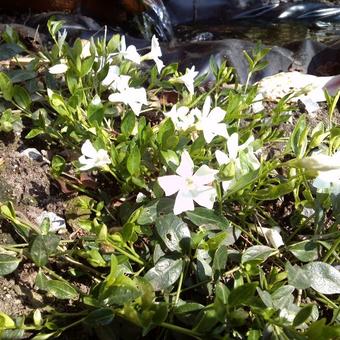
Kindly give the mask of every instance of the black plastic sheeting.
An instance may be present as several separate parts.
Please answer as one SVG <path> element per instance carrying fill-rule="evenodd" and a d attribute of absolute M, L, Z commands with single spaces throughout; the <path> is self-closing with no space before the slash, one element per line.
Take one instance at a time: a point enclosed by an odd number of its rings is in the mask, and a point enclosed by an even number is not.
<path fill-rule="evenodd" d="M 184 71 L 186 67 L 194 66 L 202 73 L 208 73 L 208 80 L 212 80 L 212 76 L 209 72 L 209 59 L 214 57 L 218 65 L 226 60 L 228 65 L 234 68 L 240 83 L 245 83 L 248 73 L 248 64 L 243 52 L 247 51 L 250 55 L 256 46 L 255 42 L 239 39 L 225 39 L 210 41 L 192 41 L 180 43 L 162 43 L 163 60 L 166 64 L 179 61 L 180 69 Z M 321 76 L 328 76 L 340 74 L 340 42 L 334 42 L 327 45 L 316 41 L 304 39 L 300 41 L 294 41 L 282 47 L 276 46 L 268 46 L 272 48 L 267 56 L 268 66 L 263 70 L 255 74 L 251 80 L 252 84 L 264 77 L 291 70 L 298 70 L 305 73 Z M 308 2 L 289 4 L 258 6 L 256 11 L 247 7 L 251 1 L 246 1 L 242 4 L 248 9 L 240 11 L 233 16 L 233 20 L 248 17 L 279 19 L 283 13 L 289 13 L 289 17 L 285 14 L 285 19 L 289 18 L 301 20 L 307 20 L 326 17 L 338 20 L 340 14 L 336 14 L 336 10 L 340 12 L 340 7 L 332 7 L 324 4 Z M 88 40 L 91 36 L 99 37 L 104 35 L 104 28 L 91 19 L 80 15 L 66 15 L 62 14 L 56 19 L 63 19 L 69 35 L 72 39 L 79 37 Z M 126 35 L 127 44 L 132 44 L 139 48 L 146 48 L 150 46 L 150 42 L 146 40 L 132 37 L 119 29 L 110 29 L 106 32 L 108 40 L 114 34 L 118 33 Z M 210 18 L 210 14 L 218 15 L 212 9 L 233 2 L 224 0 L 200 0 L 195 3 L 207 7 L 205 15 Z M 191 12 L 188 3 L 192 5 L 192 1 L 169 0 L 166 4 L 168 6 L 180 3 L 176 9 L 183 17 Z M 29 19 L 28 24 L 34 27 L 43 27 L 49 16 L 48 14 L 40 14 Z M 238 0 L 236 4 L 240 5 L 242 1 Z M 200 6 L 196 12 L 200 13 Z"/>
<path fill-rule="evenodd" d="M 248 0 L 168 0 L 164 2 L 170 15 L 170 19 L 174 25 L 204 22 L 212 22 L 215 24 L 221 24 L 235 20 L 247 20 L 278 21 L 307 21 L 305 22 L 317 21 L 336 22 L 340 21 L 340 4 L 329 4 L 320 2 L 304 1 L 270 1 Z"/>

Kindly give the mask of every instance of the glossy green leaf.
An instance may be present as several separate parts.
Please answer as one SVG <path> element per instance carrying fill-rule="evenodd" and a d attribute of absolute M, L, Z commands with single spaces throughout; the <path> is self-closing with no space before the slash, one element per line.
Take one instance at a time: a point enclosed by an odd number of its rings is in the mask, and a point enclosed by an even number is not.
<path fill-rule="evenodd" d="M 327 295 L 330 294 L 340 294 L 340 273 L 337 269 L 330 265 L 326 263 L 320 262 L 312 262 L 307 264 L 302 268 L 309 273 L 311 282 L 311 287 L 320 293 Z"/>
<path fill-rule="evenodd" d="M 39 235 L 35 237 L 31 244 L 30 249 L 30 254 L 32 258 L 36 265 L 41 266 L 45 266 L 48 262 L 48 257 L 55 252 L 59 244 L 60 240 L 60 239 L 57 235 L 51 234 L 47 234 L 49 235 Z"/>
<path fill-rule="evenodd" d="M 17 105 L 24 110 L 29 109 L 30 106 L 32 101 L 30 96 L 26 89 L 23 87 L 16 85 L 13 88 L 13 98 Z"/>
<path fill-rule="evenodd" d="M 288 283 L 293 286 L 297 289 L 305 289 L 310 287 L 311 285 L 311 274 L 307 271 L 296 265 L 292 266 L 289 262 L 287 262 L 285 268 L 287 272 L 288 276 Z"/>
<path fill-rule="evenodd" d="M 0 254 L 0 276 L 4 276 L 11 273 L 15 271 L 21 261 L 21 259 L 19 259 L 10 255 L 4 254 Z"/>
<path fill-rule="evenodd" d="M 0 60 L 8 60 L 21 53 L 22 51 L 23 53 L 23 48 L 17 44 L 11 43 L 0 44 Z"/>
<path fill-rule="evenodd" d="M 239 306 L 247 303 L 255 294 L 257 286 L 257 283 L 247 283 L 243 285 L 238 287 L 237 287 L 231 291 L 228 298 L 228 302 L 230 306 Z"/>
<path fill-rule="evenodd" d="M 5 73 L 1 72 L 0 73 L 0 91 L 2 92 L 2 96 L 3 96 L 5 100 L 9 101 L 12 99 L 13 95 L 13 85 L 11 80 Z"/>
<path fill-rule="evenodd" d="M 177 281 L 183 269 L 183 259 L 177 259 L 169 257 L 162 257 L 156 264 L 156 265 L 147 272 L 144 277 L 150 282 L 156 291 L 163 290 L 169 287 Z"/>
<path fill-rule="evenodd" d="M 289 246 L 288 248 L 291 253 L 302 262 L 308 262 L 316 260 L 318 257 L 318 244 L 312 241 L 303 241 Z"/>
<path fill-rule="evenodd" d="M 70 284 L 63 281 L 55 280 L 49 280 L 46 286 L 46 290 L 50 293 L 55 297 L 59 299 L 67 299 L 74 300 L 78 298 L 78 293 L 74 287 Z"/>
<path fill-rule="evenodd" d="M 6 314 L 2 312 L 0 312 L 0 330 L 9 329 L 15 328 L 15 322 Z"/>
<path fill-rule="evenodd" d="M 169 215 L 160 216 L 156 221 L 156 228 L 159 235 L 164 243 L 170 251 L 176 251 L 180 252 L 184 250 L 184 251 L 188 251 L 190 248 L 190 237 L 191 239 L 190 231 L 186 223 L 183 222 L 181 218 L 173 214 L 167 214 Z"/>
<path fill-rule="evenodd" d="M 312 314 L 313 310 L 313 305 L 308 305 L 304 307 L 298 312 L 293 321 L 293 326 L 298 326 L 305 322 Z"/>
<path fill-rule="evenodd" d="M 267 246 L 260 245 L 256 245 L 249 248 L 243 253 L 242 258 L 242 263 L 245 263 L 251 261 L 256 261 L 263 262 L 274 253 L 276 252 L 276 249 L 271 248 Z"/>
<path fill-rule="evenodd" d="M 229 221 L 224 217 L 222 216 L 217 215 L 213 210 L 201 207 L 197 207 L 194 211 L 187 211 L 186 214 L 187 218 L 193 223 L 198 226 L 207 225 L 211 226 L 215 226 L 220 229 L 224 230 L 228 228 L 230 225 Z"/>
<path fill-rule="evenodd" d="M 140 172 L 141 156 L 140 151 L 137 145 L 133 146 L 128 155 L 127 160 L 127 168 L 131 176 L 132 175 L 138 175 Z"/>

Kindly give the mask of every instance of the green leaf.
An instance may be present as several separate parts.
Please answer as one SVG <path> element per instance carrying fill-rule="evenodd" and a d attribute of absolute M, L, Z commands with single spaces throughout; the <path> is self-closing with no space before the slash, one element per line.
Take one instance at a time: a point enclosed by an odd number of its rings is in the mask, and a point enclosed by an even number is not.
<path fill-rule="evenodd" d="M 140 172 L 141 156 L 140 151 L 137 145 L 134 145 L 130 150 L 130 152 L 127 159 L 127 169 L 132 176 L 134 175 L 138 175 Z"/>
<path fill-rule="evenodd" d="M 288 276 L 288 283 L 293 286 L 297 289 L 306 289 L 310 287 L 311 285 L 311 276 L 309 272 L 303 269 L 297 265 L 292 266 L 289 262 L 287 262 L 285 268 L 287 272 Z"/>
<path fill-rule="evenodd" d="M 58 155 L 54 155 L 52 159 L 51 166 L 52 173 L 56 178 L 60 176 L 64 170 L 66 165 L 66 162 L 64 158 Z"/>
<path fill-rule="evenodd" d="M 262 290 L 258 287 L 257 286 L 257 291 L 263 303 L 269 308 L 273 307 L 273 301 L 271 296 L 267 291 L 263 290 Z"/>
<path fill-rule="evenodd" d="M 111 308 L 101 308 L 95 310 L 91 312 L 86 316 L 85 323 L 90 324 L 96 326 L 101 325 L 101 326 L 110 324 L 114 318 L 114 314 Z"/>
<path fill-rule="evenodd" d="M 47 284 L 47 283 L 49 280 L 45 274 L 39 268 L 39 271 L 36 276 L 35 283 L 35 284 L 37 288 L 42 290 L 46 290 Z"/>
<path fill-rule="evenodd" d="M 20 86 L 16 85 L 13 88 L 13 96 L 14 100 L 19 107 L 25 110 L 29 108 L 31 104 L 31 98 L 29 94 L 26 89 Z"/>
<path fill-rule="evenodd" d="M 1 44 L 0 47 L 0 60 L 7 60 L 12 58 L 18 54 L 22 52 L 23 52 L 23 48 L 16 44 L 11 43 L 7 43 L 5 44 Z"/>
<path fill-rule="evenodd" d="M 303 157 L 306 151 L 307 147 L 307 139 L 309 128 L 306 123 L 306 120 L 304 116 L 301 116 L 296 124 L 296 125 L 292 133 L 290 140 L 290 146 L 297 158 L 299 158 Z"/>
<path fill-rule="evenodd" d="M 78 293 L 74 287 L 70 284 L 63 281 L 55 280 L 49 280 L 47 283 L 46 287 L 47 291 L 53 295 L 55 297 L 59 299 L 67 299 L 74 300 L 78 298 Z"/>
<path fill-rule="evenodd" d="M 288 248 L 293 255 L 298 259 L 303 262 L 309 262 L 317 259 L 318 257 L 318 244 L 312 241 L 307 240 L 289 246 Z"/>
<path fill-rule="evenodd" d="M 216 298 L 218 298 L 222 303 L 226 305 L 228 303 L 228 299 L 230 294 L 230 290 L 221 282 L 218 282 L 215 287 L 215 292 Z"/>
<path fill-rule="evenodd" d="M 215 226 L 220 229 L 223 230 L 227 229 L 230 225 L 229 221 L 224 217 L 222 216 L 216 215 L 216 214 L 213 210 L 201 207 L 197 207 L 194 211 L 190 211 L 186 212 L 186 215 L 189 220 L 193 223 L 198 226 L 206 225 L 211 226 Z"/>
<path fill-rule="evenodd" d="M 165 256 L 160 259 L 153 268 L 152 268 L 146 273 L 144 277 L 150 282 L 156 291 L 163 290 L 169 287 L 177 281 L 181 274 L 183 269 L 183 260 Z"/>
<path fill-rule="evenodd" d="M 5 100 L 10 101 L 12 100 L 13 92 L 13 85 L 11 80 L 5 73 L 1 72 L 0 73 L 0 89 Z"/>
<path fill-rule="evenodd" d="M 80 77 L 83 77 L 89 73 L 92 68 L 94 62 L 95 56 L 91 56 L 83 60 L 81 66 Z"/>
<path fill-rule="evenodd" d="M 122 121 L 121 126 L 121 132 L 127 137 L 131 135 L 134 129 L 136 122 L 136 118 L 135 114 L 131 111 L 127 111 L 127 112 Z"/>
<path fill-rule="evenodd" d="M 218 317 L 215 309 L 211 307 L 207 307 L 206 309 L 202 310 L 199 314 L 198 319 L 199 319 L 197 323 L 193 329 L 195 332 L 209 334 L 209 333 L 218 322 Z"/>
<path fill-rule="evenodd" d="M 123 305 L 128 303 L 135 299 L 141 295 L 141 293 L 137 288 L 132 286 L 133 285 L 113 285 L 108 288 L 105 294 L 105 304 L 110 305 Z"/>
<path fill-rule="evenodd" d="M 30 254 L 32 259 L 37 266 L 43 266 L 47 264 L 49 255 L 50 255 L 55 252 L 59 244 L 60 239 L 57 235 L 51 234 L 47 234 L 49 235 L 39 235 L 35 237 L 31 244 L 30 249 Z"/>
<path fill-rule="evenodd" d="M 262 189 L 258 190 L 252 194 L 256 199 L 263 200 L 274 200 L 279 198 L 292 192 L 295 188 L 297 180 L 296 179 L 292 179 L 290 180 L 281 184 L 273 186 L 274 185 L 269 185 L 266 189 Z"/>
<path fill-rule="evenodd" d="M 170 251 L 176 251 L 180 252 L 183 250 L 187 252 L 190 248 L 190 237 L 191 239 L 190 231 L 186 223 L 185 223 L 178 217 L 173 214 L 169 214 L 164 216 L 159 217 L 156 221 L 156 228 L 159 235 L 164 243 Z"/>
<path fill-rule="evenodd" d="M 204 308 L 204 305 L 194 302 L 186 302 L 181 305 L 175 307 L 173 310 L 174 313 L 180 315 L 190 314 L 191 313 L 196 312 Z"/>
<path fill-rule="evenodd" d="M 28 70 L 16 69 L 18 70 L 9 70 L 7 73 L 13 83 L 17 83 L 29 80 L 36 78 L 37 75 L 36 72 Z"/>
<path fill-rule="evenodd" d="M 241 262 L 244 263 L 251 261 L 256 261 L 263 262 L 274 253 L 278 250 L 271 248 L 267 246 L 260 245 L 256 245 L 249 248 L 243 253 Z"/>
<path fill-rule="evenodd" d="M 21 259 L 5 254 L 0 254 L 0 276 L 4 276 L 11 273 L 16 270 L 16 269 L 21 261 Z"/>
<path fill-rule="evenodd" d="M 6 314 L 2 312 L 0 312 L 0 330 L 8 329 L 12 329 L 15 328 L 15 322 Z"/>
<path fill-rule="evenodd" d="M 300 325 L 306 321 L 312 314 L 313 310 L 313 305 L 308 305 L 304 307 L 298 312 L 293 321 L 293 326 L 295 327 Z"/>
<path fill-rule="evenodd" d="M 164 197 L 159 199 L 155 200 L 152 201 L 141 208 L 141 212 L 137 220 L 137 223 L 141 225 L 146 225 L 155 223 L 158 216 L 163 214 L 165 215 L 171 213 L 173 210 L 173 199 L 172 199 Z"/>
<path fill-rule="evenodd" d="M 318 292 L 326 295 L 331 294 L 340 294 L 340 273 L 337 269 L 330 265 L 326 263 L 320 262 L 312 262 L 307 264 L 302 268 L 310 274 L 311 286 L 314 289 Z"/>
<path fill-rule="evenodd" d="M 214 256 L 212 268 L 213 272 L 223 272 L 223 271 L 225 268 L 228 256 L 228 248 L 227 246 L 222 244 L 217 249 Z"/>
<path fill-rule="evenodd" d="M 235 306 L 239 306 L 243 304 L 246 304 L 255 294 L 257 286 L 257 283 L 247 283 L 243 285 L 236 288 L 231 291 L 228 300 L 229 305 L 233 307 Z"/>

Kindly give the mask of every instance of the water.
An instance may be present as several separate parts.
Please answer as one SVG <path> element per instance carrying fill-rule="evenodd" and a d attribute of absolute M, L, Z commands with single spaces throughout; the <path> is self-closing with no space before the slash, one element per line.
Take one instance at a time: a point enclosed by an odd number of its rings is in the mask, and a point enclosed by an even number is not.
<path fill-rule="evenodd" d="M 237 21 L 219 25 L 206 25 L 202 24 L 184 25 L 178 25 L 174 30 L 174 35 L 177 41 L 221 40 L 223 39 L 232 38 L 254 41 L 260 41 L 265 44 L 282 46 L 295 41 L 300 41 L 305 39 L 309 39 L 328 44 L 340 38 L 340 23 L 321 23 L 309 24 L 298 22 L 264 23 L 262 22 L 245 22 Z"/>
<path fill-rule="evenodd" d="M 265 44 L 282 46 L 289 43 L 306 39 L 310 39 L 321 42 L 326 43 L 332 42 L 340 37 L 340 22 L 331 22 L 295 20 L 287 21 L 261 21 L 254 18 L 246 20 L 237 20 L 223 23 L 211 20 L 207 23 L 196 23 L 184 24 L 173 27 L 169 13 L 162 0 L 143 0 L 148 9 L 143 15 L 142 29 L 144 33 L 144 38 L 150 39 L 155 32 L 161 40 L 166 41 L 176 40 L 177 41 L 189 41 L 218 40 L 230 38 L 244 39 L 254 41 L 260 41 Z M 313 4 L 306 7 L 308 9 L 311 5 L 312 10 Z M 192 2 L 196 5 L 196 0 Z"/>
<path fill-rule="evenodd" d="M 169 14 L 162 0 L 143 0 L 143 3 L 147 6 L 148 10 L 147 12 L 143 13 L 143 17 L 144 35 L 145 38 L 150 39 L 153 33 L 151 29 L 154 29 L 161 40 L 168 41 L 172 40 L 174 36 L 173 28 Z"/>

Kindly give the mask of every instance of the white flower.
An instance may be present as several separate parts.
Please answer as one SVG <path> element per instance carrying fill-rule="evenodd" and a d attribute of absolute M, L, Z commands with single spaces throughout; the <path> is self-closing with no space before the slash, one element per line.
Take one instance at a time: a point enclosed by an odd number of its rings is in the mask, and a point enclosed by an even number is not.
<path fill-rule="evenodd" d="M 275 248 L 278 248 L 284 244 L 283 240 L 280 234 L 281 230 L 280 227 L 276 226 L 271 228 L 259 227 L 256 228 L 256 231 L 266 239 L 269 244 Z"/>
<path fill-rule="evenodd" d="M 200 205 L 209 209 L 212 209 L 216 196 L 216 189 L 211 185 L 217 172 L 216 170 L 210 169 L 207 165 L 203 165 L 194 173 L 194 164 L 188 152 L 184 151 L 182 154 L 180 164 L 176 171 L 177 175 L 164 176 L 157 179 L 166 196 L 170 196 L 177 192 L 178 192 L 175 201 L 174 210 L 174 214 L 177 215 L 183 212 L 194 210 L 194 201 Z"/>
<path fill-rule="evenodd" d="M 58 64 L 57 64 L 53 66 L 48 69 L 49 71 L 49 73 L 54 74 L 61 74 L 65 73 L 68 69 L 68 66 L 66 64 L 62 63 Z"/>
<path fill-rule="evenodd" d="M 210 112 L 211 100 L 210 96 L 207 96 L 204 103 L 202 111 L 196 108 L 192 110 L 192 114 L 196 116 L 198 120 L 195 125 L 198 130 L 202 130 L 205 139 L 207 143 L 211 142 L 215 136 L 222 136 L 226 138 L 228 137 L 227 129 L 227 125 L 225 123 L 221 123 L 225 116 L 226 112 L 218 107 L 213 108 Z"/>
<path fill-rule="evenodd" d="M 129 105 L 137 117 L 140 114 L 142 105 L 146 105 L 148 104 L 147 100 L 146 91 L 144 88 L 139 88 L 125 87 L 118 84 L 118 90 L 121 92 L 111 94 L 108 99 L 112 102 L 122 102 L 127 105 Z"/>
<path fill-rule="evenodd" d="M 195 70 L 195 66 L 191 66 L 193 67 L 190 69 L 186 68 L 186 70 L 185 74 L 177 78 L 173 78 L 172 81 L 174 82 L 183 83 L 187 88 L 190 94 L 193 94 L 194 92 L 194 79 L 197 75 L 200 72 L 196 71 Z"/>
<path fill-rule="evenodd" d="M 253 136 L 250 136 L 246 142 L 240 145 L 238 144 L 239 138 L 238 133 L 233 133 L 229 138 L 228 136 L 227 142 L 228 154 L 225 153 L 219 150 L 216 151 L 215 154 L 216 159 L 220 166 L 229 164 L 230 162 L 234 162 L 235 168 L 235 172 L 239 175 L 245 174 L 245 172 L 242 168 L 241 163 L 239 156 L 239 151 L 245 151 L 247 158 L 248 162 L 252 169 L 257 169 L 261 166 L 259 162 L 255 156 L 250 145 L 254 140 Z M 231 180 L 223 181 L 222 184 L 224 191 L 227 191 L 231 185 L 235 182 L 235 178 Z"/>
<path fill-rule="evenodd" d="M 144 193 L 140 192 L 139 192 L 136 197 L 136 203 L 142 203 L 144 200 L 145 202 L 146 196 Z"/>
<path fill-rule="evenodd" d="M 91 103 L 91 104 L 95 106 L 99 106 L 101 103 L 101 98 L 97 95 L 95 95 L 92 100 Z"/>
<path fill-rule="evenodd" d="M 340 168 L 340 151 L 338 151 L 331 156 L 330 156 L 320 152 L 318 153 L 314 153 L 312 156 L 308 157 L 302 159 L 297 161 L 297 164 L 304 168 L 311 170 L 320 171 L 339 170 Z"/>
<path fill-rule="evenodd" d="M 318 175 L 315 179 L 312 184 L 317 190 L 319 192 L 324 193 L 328 193 L 336 195 L 340 195 L 340 169 L 335 169 L 337 170 L 320 171 Z"/>
<path fill-rule="evenodd" d="M 116 65 L 110 65 L 109 68 L 108 73 L 102 82 L 102 85 L 107 86 L 111 89 L 116 91 L 117 90 L 121 91 L 129 87 L 128 83 L 130 82 L 131 77 L 127 75 L 120 75 L 120 71 L 118 66 Z"/>
<path fill-rule="evenodd" d="M 38 217 L 37 215 L 36 221 L 39 225 L 40 226 L 43 222 L 45 218 L 49 219 L 50 224 L 49 231 L 52 232 L 62 232 L 62 230 L 65 230 L 66 232 L 66 227 L 65 220 L 57 215 L 53 212 L 43 211 Z"/>
<path fill-rule="evenodd" d="M 176 130 L 182 130 L 184 131 L 193 126 L 195 121 L 194 116 L 193 114 L 189 113 L 189 108 L 185 106 L 182 106 L 177 109 L 175 104 L 170 111 L 163 114 L 165 115 L 165 116 L 170 118 L 175 126 Z"/>
<path fill-rule="evenodd" d="M 141 59 L 142 60 L 154 60 L 155 63 L 158 71 L 160 74 L 160 72 L 164 66 L 164 63 L 158 58 L 162 56 L 162 54 L 157 37 L 155 36 L 153 36 L 151 42 L 151 51 L 143 56 Z"/>
<path fill-rule="evenodd" d="M 136 63 L 136 64 L 140 64 L 141 60 L 141 57 L 137 51 L 136 47 L 133 45 L 126 47 L 126 43 L 125 36 L 123 36 L 121 37 L 120 46 L 120 55 L 124 56 L 122 57 L 124 58 L 132 61 Z"/>
<path fill-rule="evenodd" d="M 111 161 L 106 150 L 102 149 L 100 149 L 97 151 L 89 140 L 86 140 L 82 146 L 81 151 L 83 156 L 79 157 L 79 162 L 82 166 L 78 170 L 84 171 L 97 167 L 102 167 L 107 164 L 111 164 Z"/>

